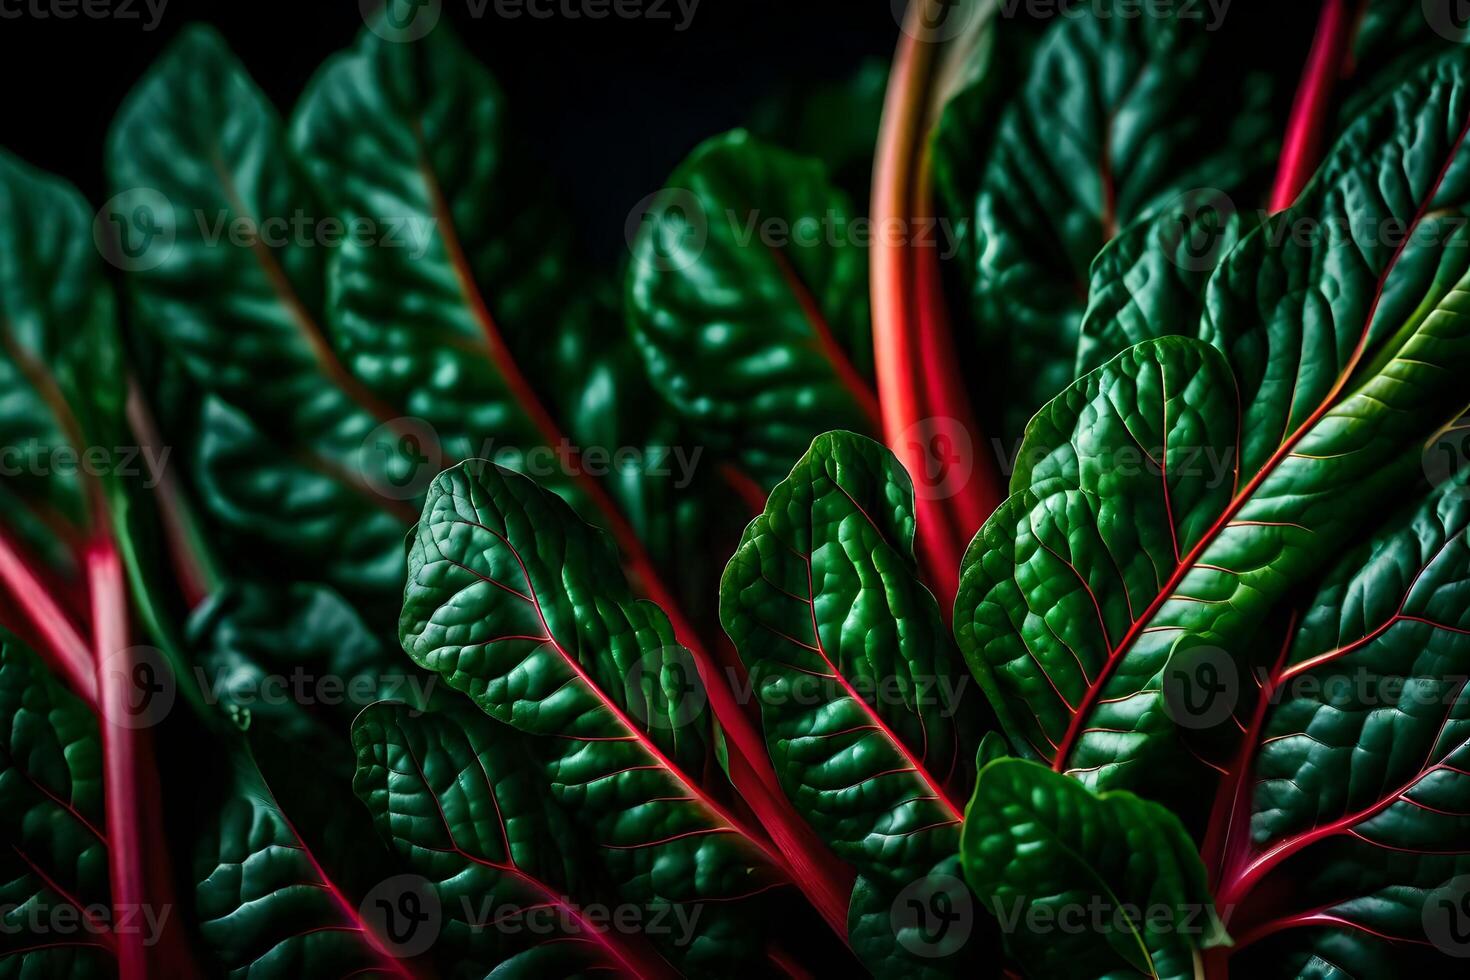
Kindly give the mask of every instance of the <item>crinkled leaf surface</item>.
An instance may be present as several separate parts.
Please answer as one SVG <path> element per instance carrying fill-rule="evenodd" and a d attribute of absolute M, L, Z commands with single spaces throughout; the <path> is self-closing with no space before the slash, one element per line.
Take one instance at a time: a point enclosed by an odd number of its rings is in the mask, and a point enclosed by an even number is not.
<path fill-rule="evenodd" d="M 1087 374 L 1134 344 L 1160 336 L 1194 332 L 1203 312 L 1206 287 L 1217 266 L 1244 235 L 1260 223 L 1260 212 L 1239 212 L 1228 198 L 1213 190 L 1186 192 L 1116 236 L 1095 258 L 1090 269 L 1087 307 L 1081 321 L 1076 370 L 1078 377 Z"/>
<path fill-rule="evenodd" d="M 219 972 L 234 979 L 280 976 L 346 976 L 356 972 L 406 977 L 411 975 L 364 920 L 355 901 L 347 897 L 328 876 L 280 808 L 243 748 L 219 749 L 225 761 L 216 778 L 199 787 L 200 836 L 195 846 L 195 911 L 199 935 Z"/>
<path fill-rule="evenodd" d="M 346 375 L 322 328 L 327 248 L 315 240 L 329 214 L 287 146 L 281 120 L 218 36 L 207 28 L 191 27 L 170 47 L 126 99 L 109 136 L 106 164 L 116 196 L 106 210 L 117 225 L 136 320 L 161 340 L 169 357 L 176 358 L 204 398 L 195 463 L 203 503 L 209 516 L 238 537 L 312 569 L 349 593 L 381 594 L 397 587 L 402 535 L 413 513 L 393 491 L 408 484 L 425 448 L 405 445 L 389 422 L 401 414 Z"/>
<path fill-rule="evenodd" d="M 557 740 L 545 766 L 557 799 L 575 818 L 606 865 L 622 898 L 637 903 L 686 903 L 710 900 L 693 943 L 677 952 L 682 964 L 710 970 L 714 963 L 760 955 L 745 939 L 751 903 L 737 900 L 769 888 L 779 879 L 762 851 L 690 776 L 703 770 L 710 752 L 703 694 L 690 654 L 676 643 L 667 618 L 654 603 L 633 599 L 608 537 L 580 521 L 560 498 L 513 472 L 480 460 L 446 469 L 433 483 L 411 546 L 400 632 L 407 653 L 503 723 Z"/>
<path fill-rule="evenodd" d="M 1229 924 L 1252 962 L 1306 970 L 1312 962 L 1331 962 L 1357 976 L 1380 976 L 1385 962 L 1447 967 L 1464 951 L 1451 927 L 1463 930 L 1464 918 L 1453 906 L 1470 864 L 1463 844 L 1470 803 L 1470 585 L 1470 494 L 1463 478 L 1441 487 L 1429 501 L 1344 557 L 1310 602 L 1288 650 L 1266 680 L 1269 708 L 1248 735 L 1238 798 L 1217 816 L 1230 827 L 1217 886 L 1222 901 L 1237 905 Z"/>
<path fill-rule="evenodd" d="M 1030 425 L 1008 500 L 987 523 L 967 554 L 956 612 L 957 638 L 1020 749 L 1098 787 L 1136 787 L 1187 810 L 1201 802 L 1188 775 L 1209 775 L 1185 742 L 1162 694 L 1162 673 L 1170 658 L 1207 646 L 1244 665 L 1255 633 L 1275 601 L 1337 553 L 1342 539 L 1392 490 L 1413 482 L 1421 444 L 1459 406 L 1470 355 L 1464 293 L 1455 288 L 1470 267 L 1459 224 L 1470 194 L 1470 158 L 1460 139 L 1470 121 L 1465 59 L 1458 55 L 1428 67 L 1349 131 L 1299 203 L 1250 234 L 1230 253 L 1209 285 L 1200 333 L 1214 345 L 1174 336 L 1137 345 L 1075 384 L 1045 408 Z M 1410 230 L 1398 247 L 1337 230 L 1394 223 Z M 1310 246 L 1284 231 L 1309 218 L 1323 231 Z"/>
<path fill-rule="evenodd" d="M 0 860 L 0 904 L 4 904 L 0 942 L 0 977 L 109 978 L 117 974 L 109 928 L 115 920 L 110 898 L 102 773 L 102 752 L 96 719 L 86 705 L 51 678 L 38 658 L 8 634 L 0 639 L 0 835 L 5 841 Z"/>
<path fill-rule="evenodd" d="M 872 394 L 866 274 L 867 253 L 854 236 L 851 205 L 829 181 L 822 163 L 766 144 L 741 130 L 707 140 L 678 168 L 641 217 L 626 286 L 628 319 L 654 385 L 694 430 L 732 464 L 764 488 L 780 480 L 816 434 L 835 427 L 877 431 L 876 402 Z"/>
<path fill-rule="evenodd" d="M 979 739 L 980 705 L 965 695 L 969 683 L 934 600 L 917 576 L 912 550 L 914 526 L 912 485 L 894 456 L 880 444 L 849 432 L 820 435 L 786 478 L 772 490 L 764 513 L 750 523 L 722 581 L 721 619 L 747 667 L 760 704 L 768 747 L 785 792 L 840 856 L 866 874 L 903 880 L 923 873 L 953 851 L 975 743 Z"/>
<path fill-rule="evenodd" d="M 1165 980 L 1193 980 L 1199 951 L 1228 941 L 1216 917 L 1195 847 L 1176 817 L 1162 807 L 1122 791 L 1095 795 L 1076 781 L 1024 759 L 1000 759 L 982 768 L 967 812 L 960 855 L 970 883 L 999 920 L 1010 951 L 1033 977 L 1086 978 L 1140 974 Z"/>
<path fill-rule="evenodd" d="M 982 395 L 988 431 L 1006 441 L 1017 439 L 1031 414 L 1071 380 L 1078 325 L 1087 297 L 1087 270 L 1098 250 L 1120 230 L 1190 188 L 1213 187 L 1233 193 L 1250 183 L 1269 160 L 1273 127 L 1267 79 L 1247 72 L 1231 47 L 1194 18 L 1121 15 L 1108 3 L 1075 9 L 1046 30 L 1015 93 L 1002 97 L 1001 118 L 993 135 L 972 125 L 975 102 L 986 106 L 997 100 L 996 82 L 988 77 L 959 95 L 945 112 L 973 131 L 969 141 L 984 140 L 981 154 L 950 131 L 936 143 L 936 181 L 966 196 L 947 203 L 957 222 L 978 347 L 990 369 Z M 1000 46 L 1027 38 L 1023 24 L 1002 19 L 997 33 Z M 983 168 L 977 178 L 949 171 L 975 165 Z"/>
<path fill-rule="evenodd" d="M 626 976 L 671 975 L 668 966 L 621 928 L 605 928 L 589 917 L 582 903 L 609 906 L 587 874 L 597 863 L 583 854 L 575 829 L 550 794 L 533 740 L 490 718 L 464 700 L 445 697 L 426 713 L 398 703 L 381 702 L 364 711 L 352 728 L 359 765 L 354 788 L 373 814 L 380 832 L 434 888 L 443 917 L 434 949 L 444 977 L 480 977 L 536 947 L 570 945 L 576 971 L 608 970 Z"/>
<path fill-rule="evenodd" d="M 854 946 L 871 969 L 904 956 L 885 917 L 896 894 L 955 853 L 962 804 L 972 777 L 970 763 L 983 712 L 932 596 L 918 579 L 913 553 L 914 512 L 912 484 L 893 455 L 880 444 L 848 432 L 822 434 L 768 498 L 764 513 L 749 524 L 721 582 L 721 619 L 747 667 L 761 710 L 767 744 L 783 788 L 802 816 L 863 876 L 853 898 L 848 924 L 860 934 Z M 956 948 L 945 959 L 955 969 L 967 951 Z"/>
<path fill-rule="evenodd" d="M 123 384 L 113 302 L 92 237 L 93 210 L 72 186 L 0 152 L 0 354 L 0 442 L 6 447 L 5 476 L 0 485 L 6 526 L 49 565 L 70 568 L 69 545 L 78 542 L 94 519 L 86 472 L 111 472 L 129 440 L 120 437 Z"/>

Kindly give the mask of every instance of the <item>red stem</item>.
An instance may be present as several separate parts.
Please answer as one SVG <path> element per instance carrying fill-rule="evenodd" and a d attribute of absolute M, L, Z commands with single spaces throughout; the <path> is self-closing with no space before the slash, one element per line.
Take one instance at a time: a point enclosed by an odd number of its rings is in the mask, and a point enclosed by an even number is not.
<path fill-rule="evenodd" d="M 1324 0 L 1313 42 L 1293 104 L 1269 203 L 1272 214 L 1290 206 L 1310 179 L 1320 161 L 1323 133 L 1330 107 L 1333 87 L 1343 71 L 1349 44 L 1350 29 L 1347 0 Z"/>
<path fill-rule="evenodd" d="M 885 441 L 917 482 L 931 476 L 932 464 L 970 466 L 968 475 L 940 471 L 934 492 L 919 492 L 916 502 L 919 559 L 948 621 L 957 589 L 959 565 L 968 542 L 1003 498 L 1003 486 L 973 413 L 959 368 L 942 294 L 937 249 L 909 240 L 910 236 L 876 236 L 870 256 L 874 354 Z M 909 9 L 886 95 L 875 162 L 871 212 L 875 228 L 898 222 L 905 228 L 920 229 L 933 217 L 929 142 L 930 104 L 939 88 L 938 43 L 923 38 L 926 0 L 916 0 Z"/>
<path fill-rule="evenodd" d="M 98 687 L 100 701 L 110 880 L 113 902 L 119 916 L 138 916 L 148 905 L 147 873 L 143 860 L 145 849 L 139 799 L 141 754 L 145 752 L 146 732 L 139 729 L 129 711 L 133 665 L 129 652 L 126 602 L 120 561 L 110 541 L 100 540 L 86 550 L 85 563 L 91 597 Z M 141 932 L 133 931 L 117 935 L 118 970 L 122 980 L 147 980 L 149 954 Z"/>
<path fill-rule="evenodd" d="M 829 854 L 784 796 L 759 732 L 725 680 L 718 661 L 703 644 L 672 591 L 666 586 L 637 534 L 598 480 L 579 462 L 579 454 L 543 404 L 513 356 L 481 292 L 454 228 L 453 218 L 430 167 L 424 162 L 420 170 L 432 199 L 436 225 L 459 282 L 461 293 L 483 332 L 487 354 L 511 394 L 549 446 L 567 448 L 566 471 L 594 506 L 622 553 L 624 566 L 644 596 L 666 611 L 677 639 L 688 648 L 709 698 L 709 704 L 726 737 L 731 780 L 778 847 L 775 863 L 789 874 L 839 936 L 846 940 L 846 910 L 852 882 L 851 874 Z"/>
<path fill-rule="evenodd" d="M 0 580 L 44 645 L 40 651 L 51 665 L 59 671 L 74 691 L 95 709 L 99 701 L 98 686 L 91 653 L 85 641 L 68 615 L 60 608 L 18 547 L 4 532 L 0 530 Z"/>
<path fill-rule="evenodd" d="M 87 546 L 83 558 L 90 593 L 102 745 L 110 883 L 114 908 L 119 916 L 137 917 L 147 909 L 160 917 L 161 933 L 150 946 L 139 928 L 117 931 L 117 951 L 120 980 L 143 980 L 147 977 L 189 975 L 196 973 L 182 931 L 182 917 L 174 893 L 158 772 L 150 730 L 142 725 L 132 706 L 139 663 L 132 654 L 128 616 L 128 595 L 122 563 L 113 540 L 103 531 Z"/>

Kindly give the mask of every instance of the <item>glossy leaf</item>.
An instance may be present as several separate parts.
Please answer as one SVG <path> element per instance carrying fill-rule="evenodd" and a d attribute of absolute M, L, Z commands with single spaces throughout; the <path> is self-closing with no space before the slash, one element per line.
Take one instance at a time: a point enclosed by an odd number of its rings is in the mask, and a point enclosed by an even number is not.
<path fill-rule="evenodd" d="M 1453 904 L 1470 868 L 1463 841 L 1470 804 L 1470 700 L 1464 687 L 1470 666 L 1470 495 L 1463 477 L 1440 488 L 1430 500 L 1345 556 L 1311 600 L 1290 645 L 1264 679 L 1267 704 L 1247 734 L 1237 782 L 1225 786 L 1212 828 L 1224 834 L 1216 886 L 1221 902 L 1235 906 L 1230 924 L 1251 960 L 1305 966 L 1319 957 L 1357 975 L 1380 975 L 1384 961 L 1449 965 L 1466 950 L 1457 937 L 1464 921 Z"/>
<path fill-rule="evenodd" d="M 560 945 L 572 947 L 569 971 L 607 970 L 626 976 L 671 976 L 670 968 L 625 928 L 592 919 L 582 903 L 593 903 L 593 916 L 612 906 L 587 879 L 597 860 L 583 854 L 571 822 L 550 795 L 534 741 L 491 719 L 463 700 L 443 698 L 426 714 L 401 704 L 383 702 L 366 709 L 352 727 L 359 767 L 354 786 L 383 834 L 436 892 L 441 915 L 434 949 L 444 977 L 482 977 L 534 949 Z M 645 908 L 643 921 L 653 921 L 652 911 Z M 658 919 L 672 918 L 664 908 Z"/>
<path fill-rule="evenodd" d="M 201 832 L 195 851 L 195 912 L 199 934 L 220 974 L 232 977 L 348 975 L 356 971 L 408 978 L 412 975 L 364 920 L 357 904 L 340 891 L 287 818 L 243 749 L 221 749 L 227 761 L 215 780 L 200 788 Z"/>
<path fill-rule="evenodd" d="M 1012 483 L 1013 495 L 978 535 L 966 561 L 956 615 L 958 640 L 1021 749 L 1098 787 L 1143 787 L 1188 811 L 1201 803 L 1188 774 L 1209 775 L 1180 738 L 1181 723 L 1162 695 L 1165 664 L 1202 646 L 1221 650 L 1243 668 L 1254 634 L 1277 599 L 1322 566 L 1374 505 L 1413 481 L 1422 444 L 1464 396 L 1453 379 L 1470 365 L 1464 294 L 1454 287 L 1470 268 L 1456 223 L 1470 201 L 1470 168 L 1459 137 L 1467 124 L 1465 61 L 1456 56 L 1429 67 L 1350 131 L 1296 207 L 1271 219 L 1231 252 L 1209 285 L 1200 333 L 1214 345 L 1172 336 L 1133 347 L 1065 391 L 1032 421 Z M 1396 223 L 1409 231 L 1398 247 L 1346 231 Z M 1308 245 L 1290 232 L 1310 219 L 1323 233 Z"/>
<path fill-rule="evenodd" d="M 327 250 L 314 239 L 329 214 L 290 153 L 278 114 L 214 32 L 193 26 L 172 45 L 126 99 L 109 136 L 107 164 L 116 196 L 105 210 L 118 230 L 117 259 L 127 269 L 136 319 L 157 337 L 205 395 L 196 476 L 207 513 L 228 531 L 312 569 L 352 594 L 383 594 L 395 588 L 401 536 L 413 513 L 391 494 L 411 479 L 424 447 L 411 454 L 392 421 L 403 413 L 362 388 L 344 371 L 322 328 Z M 338 552 L 350 543 L 351 557 Z"/>
<path fill-rule="evenodd" d="M 741 900 L 781 882 L 768 854 L 690 775 L 703 771 L 710 750 L 702 689 L 687 651 L 676 644 L 666 616 L 654 604 L 633 599 L 608 538 L 580 521 L 562 500 L 515 473 L 479 460 L 447 469 L 433 483 L 411 546 L 400 634 L 406 652 L 494 717 L 523 731 L 556 739 L 558 749 L 547 757 L 546 770 L 558 800 L 589 836 L 624 900 L 640 903 L 712 902 L 690 947 L 676 951 L 682 963 L 707 965 L 759 955 L 742 937 L 752 910 Z"/>
<path fill-rule="evenodd" d="M 1057 19 L 1040 41 L 1016 92 L 1005 98 L 998 126 L 978 154 L 952 133 L 937 142 L 936 177 L 939 187 L 973 191 L 948 205 L 957 216 L 978 349 L 990 367 L 983 387 L 986 428 L 1007 443 L 1019 436 L 1029 416 L 1073 378 L 1071 358 L 1087 293 L 1087 272 L 1094 255 L 1119 231 L 1191 188 L 1218 188 L 1232 194 L 1252 181 L 1271 160 L 1272 123 L 1268 80 L 1244 70 L 1243 60 L 1196 19 L 1125 16 L 1103 4 Z M 994 103 L 998 82 L 987 78 L 959 95 L 945 113 L 966 124 L 980 115 L 971 105 Z M 997 43 L 1004 47 L 1020 26 L 1001 22 Z M 979 177 L 952 174 L 954 167 L 981 166 Z"/>
<path fill-rule="evenodd" d="M 877 404 L 871 390 L 865 250 L 853 233 L 851 204 L 831 185 L 822 164 L 763 143 L 741 130 L 707 140 L 679 167 L 642 215 L 627 279 L 627 315 L 654 386 L 689 425 L 742 474 L 766 489 L 780 479 L 817 433 L 838 427 L 878 432 Z"/>
<path fill-rule="evenodd" d="M 1184 194 L 1115 237 L 1095 258 L 1090 269 L 1086 311 L 1081 319 L 1076 371 L 1079 377 L 1099 367 L 1130 346 L 1160 336 L 1194 331 L 1203 313 L 1206 288 L 1213 272 L 1244 235 L 1260 223 L 1259 212 L 1238 212 L 1232 202 L 1220 192 L 1206 190 Z"/>
<path fill-rule="evenodd" d="M 273 735 L 301 744 L 313 744 L 320 751 L 341 750 L 350 720 L 369 703 L 388 697 L 411 701 L 432 686 L 370 629 L 340 596 L 327 587 L 293 583 L 279 588 L 242 584 L 227 586 L 209 597 L 189 618 L 189 644 L 195 651 L 195 676 L 212 700 L 237 717 L 242 728 L 268 728 Z"/>
<path fill-rule="evenodd" d="M 128 440 L 121 438 L 122 374 L 112 298 L 92 236 L 93 212 L 78 192 L 68 184 L 0 152 L 0 306 L 0 426 L 0 440 L 7 449 L 0 495 L 7 529 L 54 568 L 74 573 L 74 551 L 94 523 L 98 501 L 87 472 L 111 473 Z"/>
<path fill-rule="evenodd" d="M 3 936 L 0 940 L 0 975 L 17 978 L 38 976 L 74 978 L 109 977 L 117 975 L 112 928 L 122 921 L 111 903 L 103 799 L 102 752 L 97 722 L 86 705 L 49 676 L 38 658 L 9 635 L 0 640 L 0 835 L 6 843 L 0 861 Z"/>
<path fill-rule="evenodd" d="M 970 762 L 983 714 L 933 598 L 918 578 L 913 554 L 914 518 L 912 485 L 890 451 L 865 437 L 839 432 L 820 435 L 786 478 L 771 491 L 764 513 L 749 524 L 721 582 L 721 620 L 745 663 L 761 710 L 766 740 L 784 791 L 828 844 L 861 873 L 848 916 L 854 947 L 870 969 L 929 966 L 906 957 L 886 916 L 897 894 L 954 854 L 961 804 L 972 777 Z M 957 969 L 966 949 L 944 949 L 946 968 Z"/>
<path fill-rule="evenodd" d="M 331 332 L 350 372 L 434 429 L 451 459 L 482 456 L 560 441 L 552 421 L 514 352 L 530 356 L 538 374 L 549 374 L 563 345 L 584 348 L 586 336 L 561 336 L 548 344 L 547 326 L 582 327 L 559 318 L 557 283 L 568 274 L 566 248 L 547 209 L 528 208 L 506 189 L 528 178 L 513 166 L 499 87 L 446 28 L 413 43 L 389 41 L 366 29 L 353 48 L 330 59 L 311 82 L 292 119 L 291 142 L 333 212 L 378 234 L 347 240 L 334 257 L 330 302 Z"/>
<path fill-rule="evenodd" d="M 985 905 L 994 911 L 1011 951 L 1030 975 L 1069 978 L 1140 974 L 1162 980 L 1193 980 L 1200 951 L 1229 941 L 1216 916 L 1194 846 L 1176 817 L 1163 808 L 1122 791 L 1096 795 L 1071 779 L 1024 760 L 1003 758 L 982 768 L 968 810 L 960 852 L 966 875 Z"/>
<path fill-rule="evenodd" d="M 918 579 L 912 551 L 914 528 L 912 485 L 893 457 L 882 445 L 848 432 L 819 435 L 788 477 L 772 490 L 765 509 L 748 527 L 722 581 L 721 619 L 748 669 L 761 709 L 768 747 L 786 793 L 838 854 L 866 874 L 903 881 L 925 872 L 953 851 L 980 721 L 980 704 L 965 696 L 969 682 L 932 596 Z"/>

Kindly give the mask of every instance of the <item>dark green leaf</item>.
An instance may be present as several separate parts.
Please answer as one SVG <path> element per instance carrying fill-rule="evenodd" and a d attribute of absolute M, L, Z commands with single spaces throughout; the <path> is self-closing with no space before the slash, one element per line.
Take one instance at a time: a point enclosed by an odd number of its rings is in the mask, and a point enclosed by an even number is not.
<path fill-rule="evenodd" d="M 1194 846 L 1176 817 L 1163 808 L 1122 791 L 1095 795 L 1075 781 L 1024 759 L 1000 759 L 981 769 L 967 814 L 960 854 L 969 882 L 999 921 L 1009 949 L 1031 976 L 1086 979 L 1139 974 L 1161 980 L 1195 980 L 1200 951 L 1229 941 L 1217 919 Z"/>
<path fill-rule="evenodd" d="M 1104 3 L 1056 19 L 1040 43 L 1017 92 L 1006 98 L 993 138 L 983 128 L 969 138 L 982 140 L 984 152 L 974 152 L 962 137 L 983 114 L 973 104 L 993 105 L 999 83 L 988 76 L 958 96 L 945 112 L 964 124 L 951 123 L 936 144 L 936 180 L 940 187 L 970 194 L 950 202 L 950 212 L 963 218 L 958 225 L 979 350 L 990 368 L 982 389 L 989 431 L 1008 442 L 1016 438 L 1033 412 L 1072 379 L 1078 325 L 1087 297 L 1087 271 L 1094 256 L 1118 231 L 1192 188 L 1217 188 L 1232 194 L 1258 177 L 1269 161 L 1273 127 L 1267 80 L 1244 71 L 1240 60 L 1195 19 L 1122 15 Z M 1019 26 L 1002 22 L 996 42 L 1004 48 Z M 952 172 L 958 167 L 983 167 L 978 178 Z"/>
<path fill-rule="evenodd" d="M 575 950 L 576 971 L 607 969 L 631 975 L 658 976 L 670 968 L 621 927 L 604 928 L 598 920 L 614 907 L 587 877 L 598 861 L 585 853 L 570 822 L 553 799 L 532 740 L 495 721 L 460 699 L 443 698 L 426 714 L 401 704 L 380 703 L 364 711 L 352 728 L 359 766 L 355 786 L 381 832 L 436 892 L 442 918 L 434 951 L 445 977 L 484 977 L 489 969 L 539 946 L 566 945 Z M 651 909 L 640 909 L 641 922 L 653 921 Z M 658 920 L 674 921 L 665 907 Z"/>
<path fill-rule="evenodd" d="M 1470 156 L 1460 139 L 1470 121 L 1466 60 L 1457 56 L 1430 66 L 1351 130 L 1295 207 L 1267 221 L 1231 252 L 1210 283 L 1200 334 L 1215 346 L 1176 336 L 1137 345 L 1071 387 L 1043 410 L 1029 427 L 1007 503 L 989 520 L 967 555 L 956 613 L 957 637 L 1019 748 L 1099 787 L 1133 787 L 1167 798 L 1184 812 L 1200 807 L 1197 780 L 1225 759 L 1200 763 L 1180 733 L 1223 725 L 1227 718 L 1180 717 L 1163 694 L 1164 667 L 1173 659 L 1209 647 L 1240 667 L 1248 666 L 1255 635 L 1277 599 L 1319 569 L 1375 506 L 1416 478 L 1421 445 L 1465 398 L 1456 378 L 1470 368 L 1465 292 L 1456 287 L 1470 269 L 1463 228 L 1470 197 Z M 1385 241 L 1380 229 L 1404 229 Z"/>
<path fill-rule="evenodd" d="M 1237 795 L 1216 811 L 1216 824 L 1229 836 L 1222 842 L 1218 892 L 1223 907 L 1234 906 L 1230 927 L 1250 956 L 1245 963 L 1281 962 L 1303 969 L 1317 957 L 1361 976 L 1381 976 L 1385 962 L 1449 965 L 1470 950 L 1461 939 L 1466 921 L 1458 903 L 1470 888 L 1470 858 L 1463 845 L 1470 804 L 1470 725 L 1470 542 L 1470 493 L 1463 477 L 1440 488 L 1429 501 L 1344 557 L 1313 597 L 1290 646 L 1264 680 L 1269 705 L 1248 733 Z M 1272 898 L 1279 882 L 1290 882 L 1289 893 Z"/>
<path fill-rule="evenodd" d="M 703 691 L 688 652 L 676 644 L 667 618 L 655 604 L 633 599 L 608 537 L 580 521 L 562 500 L 523 477 L 481 460 L 448 469 L 434 481 L 409 551 L 408 581 L 400 627 L 404 648 L 419 665 L 441 674 L 451 687 L 469 695 L 486 713 L 525 732 L 557 740 L 545 766 L 557 799 L 589 836 L 624 900 L 642 904 L 711 903 L 689 948 L 663 951 L 700 970 L 758 956 L 741 929 L 749 929 L 750 903 L 737 900 L 769 888 L 780 879 L 763 851 L 690 775 L 704 771 L 710 749 Z"/>
<path fill-rule="evenodd" d="M 412 514 L 393 492 L 411 479 L 416 461 L 392 421 L 402 413 L 368 392 L 344 371 L 321 328 L 325 286 L 325 250 L 314 238 L 328 216 L 289 151 L 278 115 L 215 33 L 195 26 L 181 36 L 126 99 L 109 137 L 107 168 L 116 196 L 103 213 L 119 227 L 118 261 L 127 269 L 136 317 L 182 365 L 193 384 L 206 394 L 197 465 L 204 507 L 226 530 L 271 549 L 270 560 L 291 559 L 353 593 L 385 594 L 397 588 L 402 533 Z"/>
<path fill-rule="evenodd" d="M 750 523 L 722 581 L 721 619 L 748 669 L 761 708 L 768 748 L 786 794 L 837 853 L 867 875 L 903 881 L 924 873 L 953 851 L 981 719 L 979 703 L 964 696 L 969 682 L 933 598 L 917 577 L 912 548 L 914 525 L 912 484 L 892 454 L 878 443 L 848 432 L 819 435 L 788 477 L 772 490 L 764 513 Z"/>
<path fill-rule="evenodd" d="M 786 795 L 830 846 L 861 873 L 849 913 L 849 931 L 862 933 L 853 946 L 868 967 L 881 973 L 905 961 L 914 969 L 936 966 L 910 955 L 886 917 L 899 891 L 923 878 L 955 852 L 963 799 L 973 778 L 969 763 L 983 717 L 934 599 L 919 580 L 913 556 L 914 512 L 912 484 L 893 455 L 880 444 L 849 432 L 819 435 L 788 477 L 771 491 L 764 513 L 751 522 L 721 581 L 721 619 L 741 656 L 760 704 L 768 748 Z M 953 970 L 972 951 L 962 941 L 930 952 Z"/>
<path fill-rule="evenodd" d="M 687 423 L 730 463 L 765 489 L 780 479 L 817 433 L 833 428 L 878 429 L 877 408 L 870 384 L 871 344 L 868 335 L 866 252 L 853 230 L 851 206 L 831 184 L 821 163 L 767 145 L 739 130 L 703 143 L 675 172 L 641 217 L 627 282 L 628 316 L 653 384 Z"/>
<path fill-rule="evenodd" d="M 216 777 L 198 788 L 202 831 L 195 850 L 196 917 L 200 937 L 220 972 L 235 980 L 265 976 L 346 976 L 356 971 L 406 977 L 410 975 L 365 921 L 356 902 L 346 896 L 328 876 L 277 804 L 244 748 L 219 748 L 223 764 Z"/>
<path fill-rule="evenodd" d="M 0 351 L 0 443 L 6 447 L 0 493 L 7 527 L 53 567 L 71 568 L 71 546 L 78 545 L 95 520 L 93 486 L 86 474 L 111 474 L 129 440 L 122 437 L 123 376 L 111 294 L 93 238 L 93 212 L 74 187 L 0 152 Z"/>
<path fill-rule="evenodd" d="M 11 636 L 0 637 L 0 835 L 5 842 L 0 864 L 3 936 L 0 940 L 0 973 L 7 977 L 91 978 L 116 976 L 111 927 L 119 921 L 110 899 L 102 772 L 102 752 L 97 723 L 87 706 L 50 677 L 39 660 Z"/>
<path fill-rule="evenodd" d="M 1076 371 L 1078 377 L 1096 369 L 1131 345 L 1166 334 L 1195 330 L 1202 314 L 1207 284 L 1218 265 L 1246 233 L 1260 224 L 1259 212 L 1240 213 L 1222 192 L 1206 190 L 1184 193 L 1157 212 L 1137 222 L 1105 246 L 1091 265 L 1086 310 L 1081 320 Z"/>

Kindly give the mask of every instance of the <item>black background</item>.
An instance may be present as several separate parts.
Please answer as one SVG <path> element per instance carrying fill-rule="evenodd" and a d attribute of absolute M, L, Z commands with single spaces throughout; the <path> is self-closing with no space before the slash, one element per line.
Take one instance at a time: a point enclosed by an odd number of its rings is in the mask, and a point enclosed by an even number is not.
<path fill-rule="evenodd" d="M 577 212 L 582 243 L 604 256 L 620 253 L 626 216 L 636 202 L 659 187 L 688 151 L 706 137 L 745 123 L 762 99 L 799 83 L 848 79 L 866 59 L 890 60 L 899 35 L 893 0 L 699 0 L 687 30 L 674 29 L 682 17 L 674 0 L 662 0 L 665 19 L 499 17 L 491 0 L 480 18 L 470 16 L 470 0 L 442 0 L 444 17 L 497 78 L 508 97 L 513 126 Z M 287 114 L 323 59 L 350 43 L 364 25 L 358 0 L 168 0 L 155 29 L 144 30 L 150 16 L 142 0 L 71 0 L 132 6 L 133 19 L 35 16 L 32 4 L 48 9 L 58 0 L 0 0 L 0 99 L 0 144 L 32 164 L 70 178 L 97 205 L 106 198 L 101 154 L 107 127 L 126 93 L 167 44 L 191 21 L 214 23 L 283 114 Z M 1246 47 L 1252 60 L 1295 70 L 1305 59 L 1317 4 L 1308 0 L 1231 0 L 1226 22 L 1252 39 Z M 544 8 L 578 0 L 533 0 Z"/>
<path fill-rule="evenodd" d="M 493 1 L 480 19 L 470 17 L 467 0 L 443 0 L 443 15 L 506 89 L 513 125 L 580 214 L 583 236 L 596 252 L 621 247 L 624 219 L 635 202 L 658 187 L 687 152 L 704 138 L 745 122 L 758 100 L 792 82 L 845 79 L 868 57 L 890 58 L 899 33 L 889 0 L 830 2 L 759 0 L 700 0 L 686 31 L 674 30 L 681 17 L 674 0 L 664 2 L 668 20 L 497 18 Z M 96 205 L 106 199 L 101 153 L 107 128 L 126 92 L 185 25 L 198 20 L 215 24 L 284 115 L 326 56 L 349 45 L 363 24 L 358 0 L 168 1 L 154 31 L 143 30 L 150 17 L 142 0 L 130 0 L 136 19 L 37 18 L 28 5 L 53 0 L 0 0 L 0 10 L 24 16 L 0 18 L 0 144 L 29 162 L 73 180 Z"/>

